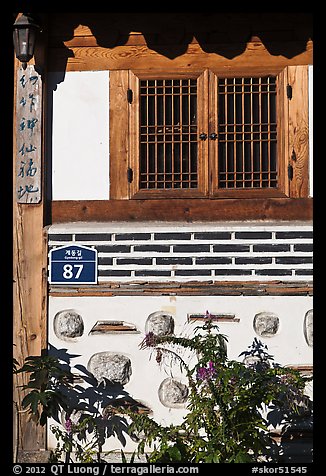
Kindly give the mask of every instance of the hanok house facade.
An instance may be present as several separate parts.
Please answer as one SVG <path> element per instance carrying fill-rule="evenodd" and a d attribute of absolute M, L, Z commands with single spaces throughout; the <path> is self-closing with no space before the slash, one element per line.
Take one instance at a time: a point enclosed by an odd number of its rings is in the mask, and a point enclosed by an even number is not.
<path fill-rule="evenodd" d="M 21 363 L 27 355 L 38 355 L 45 348 L 62 357 L 72 355 L 70 364 L 77 377 L 83 367 L 99 380 L 106 378 L 120 383 L 126 392 L 152 412 L 153 417 L 162 422 L 179 422 L 185 413 L 186 391 L 181 376 L 164 373 L 137 347 L 147 331 L 189 335 L 208 309 L 229 339 L 228 356 L 235 360 L 256 338 L 264 343 L 277 362 L 312 373 L 312 38 L 311 15 L 300 13 L 107 13 L 86 13 L 38 14 L 43 29 L 38 37 L 35 54 L 25 69 L 15 60 L 14 161 L 14 330 L 15 356 Z M 39 457 L 56 443 L 51 432 L 36 426 L 22 412 L 18 426 L 18 460 Z M 285 448 L 293 440 L 283 459 L 299 462 L 311 460 L 310 426 L 306 424 L 281 441 Z M 120 447 L 118 439 L 111 438 L 104 450 Z M 124 451 L 132 451 L 136 446 L 127 436 Z M 15 398 L 19 405 L 23 394 L 15 390 Z"/>

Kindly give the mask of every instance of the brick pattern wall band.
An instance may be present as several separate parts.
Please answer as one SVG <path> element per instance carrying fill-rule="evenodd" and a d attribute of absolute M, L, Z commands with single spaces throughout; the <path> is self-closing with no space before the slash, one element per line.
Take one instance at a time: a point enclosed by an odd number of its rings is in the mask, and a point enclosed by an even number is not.
<path fill-rule="evenodd" d="M 49 233 L 49 248 L 74 243 L 96 247 L 98 251 L 98 282 L 121 281 L 177 281 L 196 280 L 200 281 L 243 280 L 267 281 L 277 278 L 289 281 L 312 280 L 312 272 L 313 232 L 306 227 L 290 227 L 281 231 L 277 227 L 268 229 L 264 226 L 264 231 L 249 229 L 239 226 L 237 230 L 229 231 L 208 231 L 188 228 L 184 231 L 174 231 L 134 232 L 130 224 L 130 232 L 94 232 L 94 230 L 78 232 Z"/>

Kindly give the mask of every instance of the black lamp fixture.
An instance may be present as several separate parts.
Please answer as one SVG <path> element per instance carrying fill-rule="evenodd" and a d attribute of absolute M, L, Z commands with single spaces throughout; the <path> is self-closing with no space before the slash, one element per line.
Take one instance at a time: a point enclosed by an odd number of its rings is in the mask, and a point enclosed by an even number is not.
<path fill-rule="evenodd" d="M 30 13 L 24 13 L 18 18 L 17 18 L 14 24 L 13 39 L 14 44 L 15 54 L 17 58 L 22 64 L 23 69 L 25 70 L 27 66 L 28 61 L 32 58 L 34 54 L 34 50 L 36 39 L 37 31 L 40 30 L 40 26 L 35 22 Z"/>

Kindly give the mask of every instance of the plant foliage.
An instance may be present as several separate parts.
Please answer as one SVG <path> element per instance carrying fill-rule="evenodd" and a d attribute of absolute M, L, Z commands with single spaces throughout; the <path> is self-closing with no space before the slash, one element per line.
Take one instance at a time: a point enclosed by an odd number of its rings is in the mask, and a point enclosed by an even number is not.
<path fill-rule="evenodd" d="M 59 413 L 62 409 L 67 411 L 69 404 L 64 390 L 71 386 L 73 380 L 73 376 L 69 370 L 64 370 L 61 363 L 57 358 L 48 355 L 30 356 L 26 358 L 22 367 L 18 369 L 14 368 L 14 373 L 28 373 L 30 379 L 26 384 L 19 387 L 29 392 L 24 397 L 21 404 L 23 409 L 27 409 L 34 421 L 42 426 L 46 424 L 47 418 L 51 417 L 58 420 Z"/>
<path fill-rule="evenodd" d="M 146 453 L 146 448 L 152 448 L 147 457 L 149 462 L 239 463 L 255 461 L 274 444 L 269 435 L 265 411 L 268 406 L 280 408 L 286 417 L 292 418 L 294 414 L 306 413 L 308 401 L 304 391 L 308 378 L 301 376 L 299 372 L 273 363 L 273 357 L 267 353 L 267 347 L 256 339 L 250 349 L 243 353 L 247 358 L 244 362 L 228 360 L 226 350 L 227 337 L 221 334 L 207 311 L 204 326 L 195 328 L 195 336 L 191 338 L 168 336 L 157 336 L 152 333 L 147 334 L 140 346 L 141 349 L 150 349 L 156 353 L 156 362 L 170 365 L 178 363 L 188 379 L 189 392 L 187 408 L 188 412 L 180 425 L 163 426 L 147 415 L 139 415 L 129 414 L 133 422 L 129 431 L 143 435 L 138 447 L 138 455 Z M 196 363 L 190 367 L 182 356 L 185 348 L 197 355 Z"/>

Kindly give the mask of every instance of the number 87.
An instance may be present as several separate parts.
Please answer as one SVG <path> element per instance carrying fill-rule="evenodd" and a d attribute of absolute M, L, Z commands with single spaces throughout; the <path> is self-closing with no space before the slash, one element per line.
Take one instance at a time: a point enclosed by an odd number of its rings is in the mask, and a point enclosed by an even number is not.
<path fill-rule="evenodd" d="M 75 264 L 73 265 L 67 264 L 63 266 L 63 277 L 66 279 L 71 279 L 73 278 L 78 279 L 80 276 L 83 269 L 84 265 L 80 264 Z M 73 271 L 74 268 L 78 268 L 75 277 Z"/>

